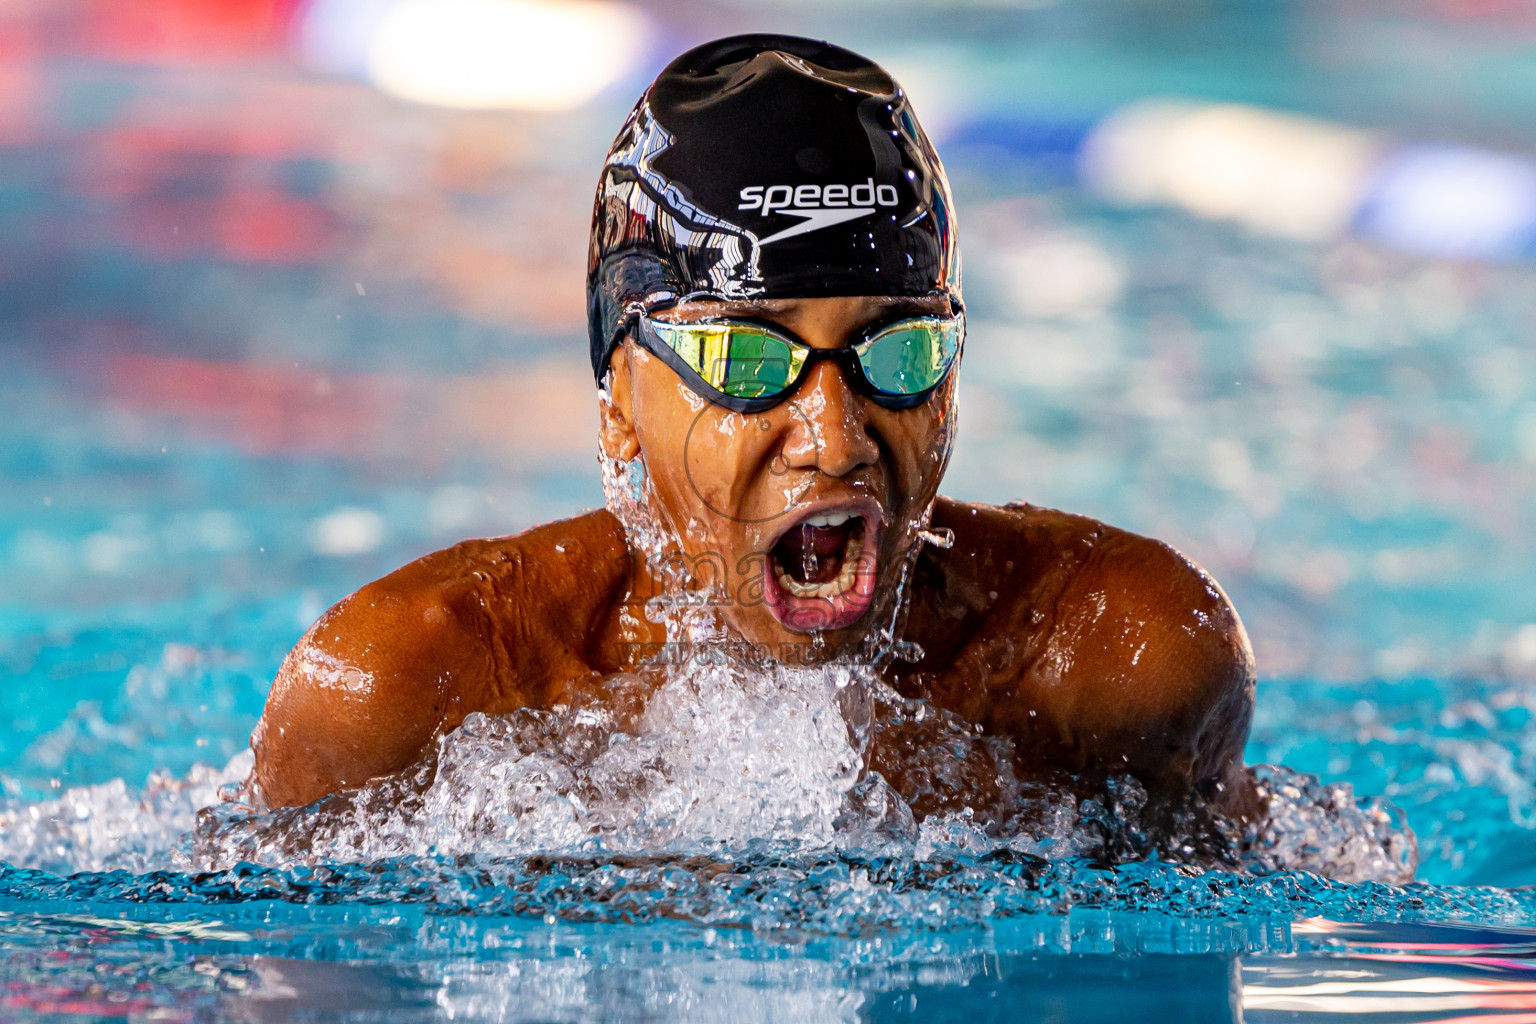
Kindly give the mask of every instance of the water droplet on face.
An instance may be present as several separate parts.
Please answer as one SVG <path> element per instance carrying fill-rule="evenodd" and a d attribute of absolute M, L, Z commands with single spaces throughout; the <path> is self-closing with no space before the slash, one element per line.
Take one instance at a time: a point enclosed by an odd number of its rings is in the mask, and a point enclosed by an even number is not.
<path fill-rule="evenodd" d="M 948 528 L 941 527 L 934 529 L 921 529 L 917 531 L 918 535 L 925 543 L 941 549 L 949 549 L 953 546 L 955 538 L 953 531 Z"/>

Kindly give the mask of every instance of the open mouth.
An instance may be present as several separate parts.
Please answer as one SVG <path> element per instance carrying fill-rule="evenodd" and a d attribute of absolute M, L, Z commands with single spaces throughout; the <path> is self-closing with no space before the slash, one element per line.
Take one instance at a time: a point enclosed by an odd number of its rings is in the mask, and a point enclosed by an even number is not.
<path fill-rule="evenodd" d="M 858 556 L 862 550 L 866 532 L 863 517 L 845 513 L 814 515 L 786 533 L 772 549 L 771 558 L 777 582 L 792 595 L 802 597 L 830 597 L 853 586 Z"/>
<path fill-rule="evenodd" d="M 765 588 L 769 609 L 782 624 L 798 631 L 842 628 L 859 619 L 872 603 L 878 540 L 878 520 L 854 511 L 825 511 L 809 515 L 785 531 L 772 546 L 769 556 L 772 580 Z"/>

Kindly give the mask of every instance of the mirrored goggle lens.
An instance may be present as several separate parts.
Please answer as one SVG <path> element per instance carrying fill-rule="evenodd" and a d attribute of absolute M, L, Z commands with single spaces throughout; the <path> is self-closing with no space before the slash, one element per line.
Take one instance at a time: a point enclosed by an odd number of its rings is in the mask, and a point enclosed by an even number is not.
<path fill-rule="evenodd" d="M 796 378 L 805 356 L 789 341 L 762 327 L 750 324 L 728 323 L 674 324 L 658 321 L 650 321 L 655 333 L 675 352 L 712 388 L 731 397 L 747 399 L 767 397 L 783 392 Z"/>
<path fill-rule="evenodd" d="M 896 322 L 854 348 L 869 384 L 878 390 L 892 395 L 916 395 L 934 388 L 944 379 L 959 351 L 962 321 L 958 318 L 923 317 Z"/>

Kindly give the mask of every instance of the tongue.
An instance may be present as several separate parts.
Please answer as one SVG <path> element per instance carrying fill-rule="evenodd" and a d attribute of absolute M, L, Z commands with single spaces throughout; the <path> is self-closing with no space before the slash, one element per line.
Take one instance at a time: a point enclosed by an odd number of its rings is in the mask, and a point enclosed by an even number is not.
<path fill-rule="evenodd" d="M 777 561 L 791 577 L 802 583 L 825 583 L 837 577 L 853 520 L 837 526 L 815 526 L 807 524 L 792 530 L 776 545 L 773 553 Z"/>

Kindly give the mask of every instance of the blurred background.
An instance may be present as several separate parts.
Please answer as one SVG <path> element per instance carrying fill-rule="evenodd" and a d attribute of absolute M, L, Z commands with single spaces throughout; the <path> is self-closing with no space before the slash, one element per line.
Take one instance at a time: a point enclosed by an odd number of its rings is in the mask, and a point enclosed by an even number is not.
<path fill-rule="evenodd" d="M 280 658 L 326 605 L 404 561 L 467 536 L 504 533 L 601 504 L 583 306 L 585 242 L 597 168 L 632 100 L 667 59 L 698 41 L 742 30 L 777 30 L 828 38 L 881 60 L 901 78 L 953 175 L 971 316 L 958 449 L 945 491 L 963 499 L 1057 505 L 1168 540 L 1216 574 L 1249 624 L 1263 677 L 1330 683 L 1536 676 L 1536 89 L 1536 5 L 1527 0 L 1086 0 L 625 2 L 532 0 L 0 0 L 0 715 L 0 784 L 18 792 L 227 758 L 243 745 Z"/>

